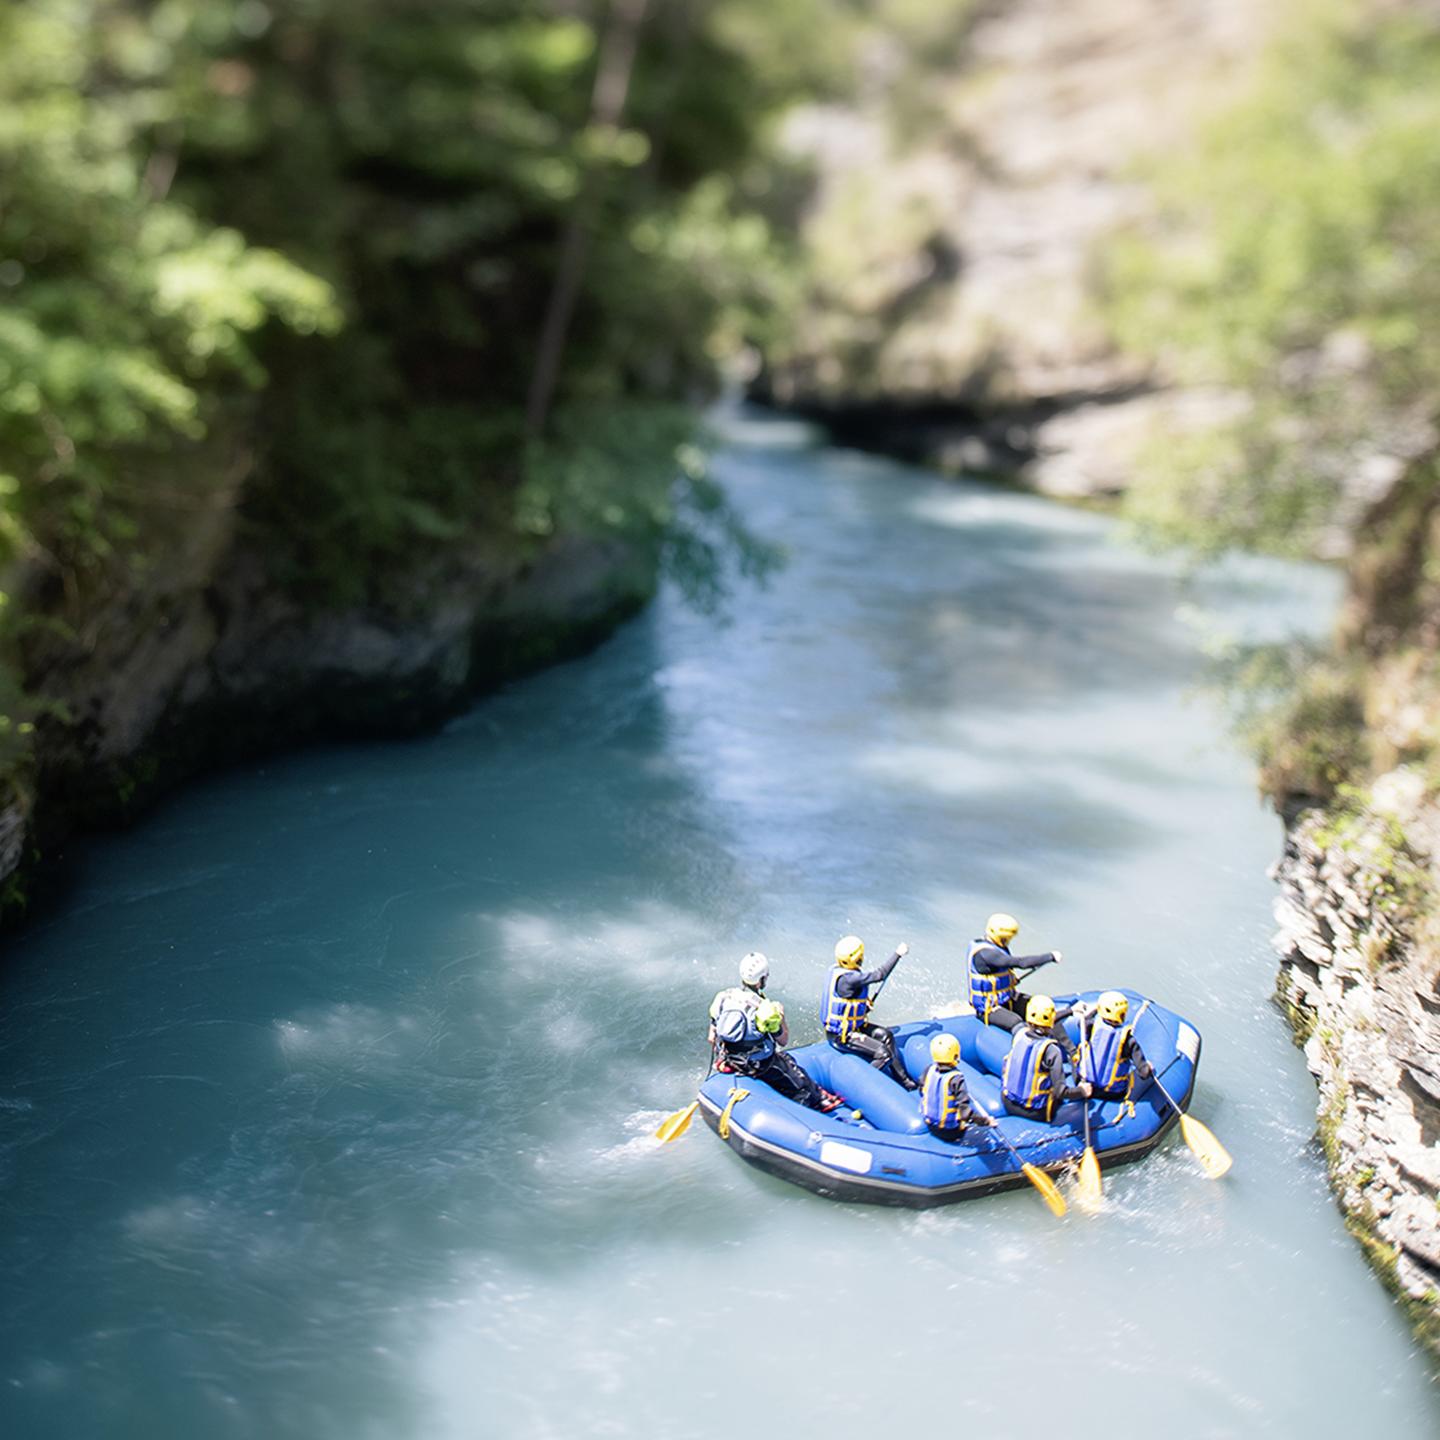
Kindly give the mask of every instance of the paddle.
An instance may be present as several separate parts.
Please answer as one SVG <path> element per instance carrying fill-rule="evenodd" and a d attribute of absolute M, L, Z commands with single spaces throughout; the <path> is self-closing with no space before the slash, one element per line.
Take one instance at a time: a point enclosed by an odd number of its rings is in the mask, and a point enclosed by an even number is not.
<path fill-rule="evenodd" d="M 1231 1168 L 1232 1158 L 1208 1127 L 1188 1116 L 1174 1100 L 1161 1082 L 1157 1073 L 1153 1078 L 1154 1083 L 1179 1116 L 1182 1137 L 1201 1165 L 1207 1177 L 1213 1179 L 1220 1178 Z"/>
<path fill-rule="evenodd" d="M 870 1009 L 869 1013 L 873 1013 L 874 1006 L 889 979 L 888 975 L 874 986 L 873 993 L 869 994 Z M 894 1045 L 892 1036 L 892 1053 L 894 1057 L 894 1067 L 905 1073 L 904 1062 L 900 1055 L 898 1046 Z M 902 955 L 908 952 L 908 945 Z"/>
<path fill-rule="evenodd" d="M 698 1098 L 687 1107 L 668 1116 L 656 1130 L 655 1137 L 662 1142 L 668 1143 L 678 1138 L 686 1132 L 698 1108 L 699 1104 Z"/>
<path fill-rule="evenodd" d="M 888 974 L 877 983 L 869 997 L 870 1009 L 873 1009 L 890 976 Z M 903 959 L 908 953 L 908 942 L 902 942 L 897 948 L 898 956 Z M 894 974 L 893 970 L 889 973 Z"/>
<path fill-rule="evenodd" d="M 1103 1184 L 1097 1156 L 1092 1144 L 1089 1102 L 1087 1098 L 1083 1103 L 1085 1149 L 1079 1169 L 1077 1197 L 1083 1209 L 1097 1209 L 1103 1201 Z M 1085 1021 L 1087 1016 L 1082 1014 L 1080 1022 L 1082 1049 L 1088 1045 Z"/>
<path fill-rule="evenodd" d="M 686 1132 L 699 1106 L 698 1097 L 689 1106 L 666 1117 L 655 1132 L 655 1138 L 664 1143 L 672 1142 Z M 714 1068 L 715 1058 L 712 1046 L 711 1060 L 702 1083 L 709 1078 Z"/>
<path fill-rule="evenodd" d="M 987 1133 L 993 1134 L 1005 1147 L 1019 1164 L 1024 1175 L 1039 1192 L 1050 1210 L 1058 1218 L 1063 1217 L 1067 1210 L 1067 1203 L 1049 1176 L 1038 1167 L 1023 1160 L 1017 1149 L 1000 1130 L 998 1122 L 993 1126 L 987 1128 Z"/>

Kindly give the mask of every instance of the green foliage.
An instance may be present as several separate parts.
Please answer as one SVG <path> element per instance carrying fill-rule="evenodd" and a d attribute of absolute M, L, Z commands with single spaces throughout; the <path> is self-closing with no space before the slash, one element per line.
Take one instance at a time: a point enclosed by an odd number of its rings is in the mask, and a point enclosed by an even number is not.
<path fill-rule="evenodd" d="M 1338 1176 L 1343 1159 L 1343 1153 L 1340 1147 L 1339 1132 L 1347 1111 L 1350 1097 L 1349 1085 L 1342 1080 L 1337 1080 L 1332 1083 L 1331 1095 L 1319 1113 L 1317 1131 L 1318 1138 L 1332 1176 Z"/>
<path fill-rule="evenodd" d="M 1359 872 L 1358 884 L 1372 905 L 1393 925 L 1406 931 L 1431 910 L 1433 898 L 1427 861 L 1413 846 L 1403 824 L 1394 815 L 1375 811 L 1370 789 L 1352 784 L 1339 784 L 1322 823 L 1311 830 L 1311 839 L 1321 848 L 1347 854 Z M 1392 952 L 1384 936 L 1373 936 L 1368 946 L 1371 969 L 1378 969 Z"/>
<path fill-rule="evenodd" d="M 974 147 L 956 120 L 958 86 L 975 83 L 973 73 L 960 79 L 970 27 L 980 8 L 971 0 L 852 0 L 831 10 L 816 30 L 830 43 L 844 39 L 843 82 L 836 87 L 839 134 L 853 138 L 867 158 L 847 165 L 825 135 L 832 118 L 815 114 L 790 137 L 796 153 L 793 171 L 772 164 L 770 208 L 800 240 L 784 317 L 762 344 L 778 397 L 795 392 L 849 402 L 916 388 L 914 365 L 906 363 L 906 335 L 950 326 L 938 312 L 961 261 L 951 242 L 947 198 L 935 177 L 953 162 L 953 152 Z M 982 369 L 990 337 L 972 324 L 956 342 L 976 370 Z M 806 163 L 818 170 L 821 182 L 813 192 L 800 182 Z"/>
<path fill-rule="evenodd" d="M 246 515 L 283 548 L 275 563 L 316 598 L 356 598 L 410 548 L 478 530 L 528 544 L 550 499 L 562 489 L 574 513 L 624 515 L 642 546 L 653 537 L 652 474 L 675 463 L 673 435 L 650 422 L 657 409 L 713 386 L 717 362 L 749 339 L 784 293 L 784 252 L 734 181 L 758 146 L 767 106 L 794 92 L 775 67 L 757 102 L 751 75 L 767 20 L 752 0 L 651 7 L 619 127 L 594 122 L 588 95 L 608 7 L 499 0 L 332 0 L 278 11 L 261 33 L 241 33 L 244 2 L 208 11 L 227 83 L 197 104 L 176 186 L 229 223 L 322 269 L 337 286 L 349 318 L 344 338 L 323 352 L 278 338 L 265 353 L 273 378 Z M 583 226 L 585 266 L 561 366 L 558 408 L 537 448 L 519 424 L 567 228 Z M 596 434 L 585 462 L 564 462 L 563 485 L 549 454 L 577 455 L 576 415 Z M 627 442 L 619 466 L 612 431 Z"/>
<path fill-rule="evenodd" d="M 147 138 L 166 109 L 153 77 L 167 49 L 157 35 L 142 36 L 138 19 L 96 0 L 40 0 L 0 8 L 0 288 L 0 483 L 6 500 L 0 539 L 14 558 L 38 546 L 64 567 L 105 552 L 133 534 L 135 477 L 154 454 L 203 436 L 225 394 L 264 379 L 256 339 L 269 320 L 308 331 L 333 330 L 339 318 L 329 286 L 271 250 L 249 247 L 236 231 L 206 223 L 189 208 L 159 195 L 147 159 Z"/>
<path fill-rule="evenodd" d="M 33 722 L 13 670 L 0 664 L 0 804 L 8 801 L 28 758 Z"/>
<path fill-rule="evenodd" d="M 1312 644 L 1241 646 L 1215 660 L 1210 678 L 1229 703 L 1236 732 L 1258 758 L 1261 788 L 1281 806 L 1291 799 L 1325 800 L 1341 786 L 1366 772 L 1371 748 L 1365 726 L 1363 669 Z"/>
<path fill-rule="evenodd" d="M 271 323 L 305 333 L 334 331 L 340 317 L 330 285 L 272 250 L 259 248 L 169 196 L 154 137 L 178 114 L 179 91 L 171 75 L 185 43 L 174 7 L 159 9 L 147 25 L 142 12 L 101 0 L 34 0 L 0 5 L 0 548 L 0 566 L 18 578 L 22 567 L 45 566 L 75 595 L 116 550 L 132 550 L 147 527 L 156 491 L 174 508 L 174 485 L 200 493 L 215 483 L 202 464 L 174 465 L 227 416 L 235 398 L 263 384 L 262 333 Z M 14 663 L 0 657 L 0 783 L 18 784 L 39 702 L 22 697 Z M 0 612 L 0 645 L 10 652 L 29 620 L 21 605 Z"/>
<path fill-rule="evenodd" d="M 1194 149 L 1156 162 L 1150 175 L 1163 206 L 1163 223 L 1152 232 L 1116 238 L 1105 253 L 1107 309 L 1117 339 L 1184 379 L 1238 388 L 1253 402 L 1244 416 L 1195 443 L 1157 445 L 1148 471 L 1153 484 L 1136 487 L 1136 515 L 1163 536 L 1211 548 L 1253 543 L 1296 552 L 1313 546 L 1332 514 L 1353 455 L 1400 418 L 1433 411 L 1440 396 L 1440 330 L 1430 322 L 1440 300 L 1440 60 L 1440 33 L 1424 15 L 1400 10 L 1379 15 L 1357 0 L 1326 0 L 1299 8 L 1265 60 L 1251 96 L 1216 119 Z"/>
<path fill-rule="evenodd" d="M 9 0 L 0 7 L 0 331 L 0 483 L 7 495 L 3 537 L 14 552 L 34 547 L 64 569 L 152 540 L 155 494 L 204 482 L 200 470 L 244 471 L 244 512 L 280 571 L 318 598 L 353 598 L 409 548 L 520 520 L 520 537 L 531 533 L 536 466 L 518 425 L 566 230 L 582 223 L 586 263 L 561 368 L 559 411 L 606 419 L 629 438 L 623 472 L 639 477 L 674 459 L 672 437 L 644 420 L 657 407 L 706 390 L 721 358 L 765 334 L 788 303 L 793 262 L 754 202 L 766 189 L 763 143 L 769 118 L 797 97 L 844 91 L 877 27 L 896 23 L 928 45 L 948 27 L 909 0 L 764 5 L 757 0 L 685 0 L 649 8 L 619 124 L 597 122 L 589 94 L 613 11 L 601 0 L 158 0 Z M 569 490 L 597 481 L 587 513 L 614 513 L 613 468 L 606 460 L 567 469 Z M 233 441 L 226 463 L 208 468 L 184 448 L 222 427 Z M 620 510 L 647 531 L 656 512 L 647 477 Z M 544 441 L 573 452 L 572 421 Z"/>
<path fill-rule="evenodd" d="M 1432 1287 L 1419 1297 L 1412 1294 L 1401 1280 L 1398 1265 L 1400 1256 L 1397 1247 L 1381 1238 L 1379 1218 L 1369 1198 L 1364 1196 L 1348 1202 L 1344 1199 L 1341 1178 L 1336 1171 L 1339 1160 L 1338 1154 L 1331 1168 L 1341 1193 L 1346 1229 L 1360 1245 L 1367 1260 L 1386 1288 L 1405 1311 L 1418 1339 L 1436 1355 L 1440 1355 L 1440 1295 Z"/>
<path fill-rule="evenodd" d="M 550 436 L 527 449 L 525 478 L 516 496 L 516 525 L 520 532 L 544 538 L 560 532 L 596 534 L 650 550 L 690 600 L 702 609 L 713 609 L 723 596 L 728 569 L 763 578 L 779 561 L 778 549 L 755 538 L 743 526 L 706 470 L 706 436 L 698 430 L 693 413 L 679 407 L 654 406 L 647 410 L 573 407 L 560 414 Z"/>
<path fill-rule="evenodd" d="M 387 577 L 447 546 L 524 554 L 565 529 L 606 533 L 660 559 L 705 597 L 727 564 L 764 565 L 704 476 L 692 424 L 675 407 L 712 389 L 720 361 L 765 333 L 785 307 L 792 261 L 754 201 L 767 187 L 763 148 L 770 118 L 800 95 L 843 89 L 857 30 L 848 22 L 827 27 L 823 0 L 778 8 L 751 0 L 681 0 L 648 9 L 619 123 L 597 122 L 590 95 L 614 7 L 595 0 L 0 0 L 0 566 L 16 561 L 27 624 L 54 610 L 74 624 L 182 544 L 198 511 L 233 505 L 278 579 L 322 605 L 386 595 Z M 561 254 L 578 225 L 585 255 L 550 425 L 528 436 L 521 418 Z M 18 626 L 0 626 L 0 775 L 21 764 L 28 717 L 14 674 Z"/>

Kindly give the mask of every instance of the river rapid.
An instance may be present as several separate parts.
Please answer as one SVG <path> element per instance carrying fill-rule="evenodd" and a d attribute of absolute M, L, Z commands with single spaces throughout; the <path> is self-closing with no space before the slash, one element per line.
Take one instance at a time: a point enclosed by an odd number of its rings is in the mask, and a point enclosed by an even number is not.
<path fill-rule="evenodd" d="M 748 524 L 792 550 L 769 584 L 741 583 L 718 625 L 668 594 L 591 656 L 506 689 L 431 739 L 307 753 L 198 784 L 131 833 L 91 843 L 73 863 L 70 897 L 8 947 L 0 977 L 0 1434 L 10 1440 L 183 1437 L 730 1440 L 755 1426 L 780 1437 L 955 1432 L 993 1437 L 1419 1436 L 1440 1433 L 1440 1400 L 1406 1327 L 1341 1226 L 1313 1143 L 1315 1091 L 1271 996 L 1269 865 L 1282 836 L 1199 680 L 1208 636 L 1324 629 L 1336 599 L 1334 574 L 1253 560 L 1192 583 L 1120 541 L 1112 521 L 851 453 L 814 448 L 792 424 L 733 416 L 717 471 Z M 836 937 L 859 932 L 875 959 L 910 941 L 876 1018 L 912 1019 L 962 995 L 965 943 L 995 908 L 1021 918 L 1020 950 L 1063 949 L 1056 989 L 1125 983 L 1163 999 L 1205 1035 L 1195 1108 L 1236 1157 L 1225 1181 L 1207 1182 L 1177 1136 L 1145 1163 L 1107 1174 L 1105 1212 L 1055 1220 L 1029 1189 L 922 1213 L 832 1204 L 746 1167 L 698 1122 L 674 1145 L 649 1138 L 705 1069 L 705 1007 L 747 949 L 765 949 L 797 1044 L 817 1037 L 815 1006 Z"/>

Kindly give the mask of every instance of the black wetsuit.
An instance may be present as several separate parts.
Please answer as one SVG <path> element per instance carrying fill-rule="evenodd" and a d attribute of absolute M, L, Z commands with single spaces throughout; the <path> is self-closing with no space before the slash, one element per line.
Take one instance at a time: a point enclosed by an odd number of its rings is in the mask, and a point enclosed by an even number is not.
<path fill-rule="evenodd" d="M 919 1088 L 917 1083 L 905 1070 L 896 1048 L 892 1032 L 887 1027 L 868 1022 L 851 1030 L 847 1039 L 843 1043 L 838 1035 L 827 1032 L 826 1038 L 833 1047 L 858 1054 L 876 1068 L 885 1069 L 906 1089 L 913 1090 Z M 881 965 L 870 971 L 846 971 L 835 982 L 836 991 L 843 998 L 853 1000 L 866 995 L 869 986 L 884 982 L 902 957 L 898 950 Z"/>
<path fill-rule="evenodd" d="M 796 1061 L 777 1045 L 751 1053 L 733 1050 L 722 1044 L 716 1048 L 720 1059 L 719 1069 L 764 1081 L 784 1097 L 818 1110 L 823 1108 L 824 1096 L 820 1088 Z"/>

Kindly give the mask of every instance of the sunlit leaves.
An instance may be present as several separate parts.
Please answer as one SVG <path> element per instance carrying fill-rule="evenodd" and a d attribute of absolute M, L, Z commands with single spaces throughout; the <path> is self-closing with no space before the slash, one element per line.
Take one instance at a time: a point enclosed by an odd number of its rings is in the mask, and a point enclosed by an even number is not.
<path fill-rule="evenodd" d="M 1330 0 L 1299 11 L 1268 57 L 1252 95 L 1216 120 L 1193 150 L 1156 160 L 1151 177 L 1163 207 L 1163 225 L 1153 233 L 1116 238 L 1104 257 L 1114 333 L 1127 347 L 1154 355 L 1169 372 L 1186 380 L 1240 387 L 1255 400 L 1249 412 L 1200 464 L 1172 450 L 1153 471 L 1161 486 L 1136 492 L 1147 517 L 1209 545 L 1239 542 L 1306 548 L 1332 518 L 1343 470 L 1353 454 L 1385 442 L 1385 430 L 1440 411 L 1440 243 L 1440 37 L 1430 22 L 1402 11 L 1380 16 L 1355 0 Z"/>
<path fill-rule="evenodd" d="M 104 552 L 131 527 L 123 506 L 104 504 L 110 484 L 127 472 L 127 451 L 201 437 L 211 400 L 239 380 L 257 384 L 264 374 L 250 338 L 272 319 L 300 330 L 332 330 L 340 318 L 328 286 L 273 251 L 253 249 L 233 230 L 209 226 L 183 206 L 154 194 L 152 127 L 168 114 L 160 82 L 185 31 L 102 0 L 41 0 L 24 8 L 0 10 L 0 257 L 7 301 L 0 313 L 0 458 L 17 480 L 0 543 L 23 550 L 30 535 L 57 559 Z"/>
<path fill-rule="evenodd" d="M 648 532 L 660 522 L 649 474 L 676 474 L 676 439 L 650 417 L 659 401 L 704 390 L 720 359 L 775 324 L 786 290 L 783 250 L 730 173 L 752 155 L 771 106 L 818 83 L 821 49 L 845 50 L 851 31 L 821 40 L 823 5 L 774 12 L 753 0 L 680 0 L 649 12 L 626 113 L 615 123 L 590 123 L 590 93 L 606 6 L 589 0 L 41 0 L 0 9 L 0 463 L 20 480 L 8 533 L 63 561 L 123 548 L 146 496 L 147 455 L 165 456 L 164 487 L 186 469 L 175 461 L 239 395 L 257 396 L 245 519 L 284 538 L 294 571 L 332 593 L 355 593 L 405 548 L 490 524 L 534 535 L 575 518 Z M 593 209 L 588 266 L 559 383 L 565 413 L 612 417 L 563 442 L 563 477 L 520 453 L 518 416 L 562 234 L 577 204 Z M 515 501 L 522 474 L 550 478 Z M 789 38 L 809 33 L 811 45 L 793 56 Z"/>

